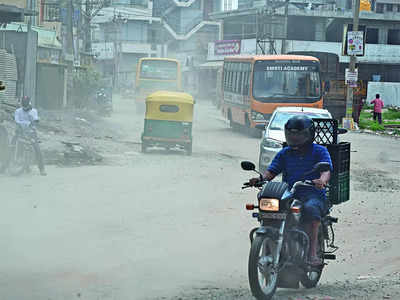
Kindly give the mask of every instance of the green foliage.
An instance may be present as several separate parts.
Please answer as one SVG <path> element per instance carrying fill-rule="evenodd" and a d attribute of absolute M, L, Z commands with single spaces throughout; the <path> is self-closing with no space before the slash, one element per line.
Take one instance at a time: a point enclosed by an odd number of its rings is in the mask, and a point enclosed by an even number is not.
<path fill-rule="evenodd" d="M 383 113 L 383 119 L 388 120 L 396 120 L 400 119 L 400 111 L 397 111 L 393 109 L 388 109 L 388 111 Z"/>
<path fill-rule="evenodd" d="M 374 122 L 371 120 L 364 119 L 360 117 L 359 128 L 362 129 L 368 129 Z"/>
<path fill-rule="evenodd" d="M 359 128 L 362 129 L 367 129 L 375 131 L 385 131 L 385 130 L 384 126 L 377 123 L 377 122 L 373 121 L 373 112 L 366 111 L 364 111 L 369 109 L 373 110 L 373 107 L 368 108 L 364 107 L 365 110 L 362 111 L 360 115 Z M 387 111 L 382 113 L 382 120 L 385 125 L 399 125 L 400 123 L 400 112 L 394 109 L 389 108 Z M 397 131 L 400 131 L 396 129 L 396 134 L 398 134 Z"/>
<path fill-rule="evenodd" d="M 374 115 L 370 112 L 362 111 L 361 110 L 360 119 L 366 119 L 374 117 L 372 116 Z"/>
<path fill-rule="evenodd" d="M 77 70 L 74 74 L 73 79 L 73 93 L 72 91 L 75 106 L 79 108 L 86 107 L 89 101 L 89 97 L 98 89 L 100 88 L 100 74 L 92 68 L 88 67 L 90 68 Z"/>
<path fill-rule="evenodd" d="M 374 122 L 369 126 L 369 130 L 370 129 L 373 131 L 384 131 L 385 129 L 386 128 L 382 125 L 376 122 Z"/>

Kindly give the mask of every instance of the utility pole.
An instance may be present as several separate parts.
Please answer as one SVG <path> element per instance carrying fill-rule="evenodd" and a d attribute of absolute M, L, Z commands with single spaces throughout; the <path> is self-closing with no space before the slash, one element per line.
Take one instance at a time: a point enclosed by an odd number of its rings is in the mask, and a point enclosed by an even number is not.
<path fill-rule="evenodd" d="M 107 0 L 86 0 L 85 3 L 85 10 L 82 14 L 84 18 L 84 48 L 86 53 L 91 53 L 92 49 L 91 25 L 91 23 L 94 17 L 97 16 L 101 9 L 108 5 L 109 1 Z"/>
<path fill-rule="evenodd" d="M 67 7 L 67 47 L 66 51 L 67 69 L 67 94 L 69 95 L 72 90 L 73 84 L 72 79 L 73 73 L 74 53 L 73 32 L 73 0 L 68 0 Z"/>
<path fill-rule="evenodd" d="M 85 28 L 84 33 L 84 46 L 85 52 L 90 53 L 91 51 L 91 15 L 92 7 L 90 1 L 86 0 L 85 5 L 85 20 L 84 24 Z"/>
<path fill-rule="evenodd" d="M 121 31 L 122 31 L 121 27 L 122 23 L 128 22 L 127 21 L 127 19 L 122 16 L 121 13 L 116 14 L 116 11 L 114 10 L 113 24 L 115 34 L 114 43 L 114 87 L 118 87 L 120 83 L 120 66 L 122 46 L 121 35 Z"/>
<path fill-rule="evenodd" d="M 29 66 L 28 59 L 30 59 L 30 53 L 28 45 L 30 37 L 32 33 L 32 16 L 29 16 L 28 20 L 27 29 L 26 42 L 27 44 L 25 56 L 25 62 L 24 77 L 23 96 L 29 95 L 32 99 L 36 95 L 31 95 L 32 89 L 31 91 L 31 87 L 28 83 Z M 30 0 L 29 3 L 29 8 L 32 12 L 33 8 L 33 5 L 32 0 Z M 35 106 L 35 101 L 33 103 Z"/>
<path fill-rule="evenodd" d="M 71 67 L 73 64 L 74 44 L 73 37 L 73 0 L 68 0 L 67 15 L 67 50 L 66 52 L 68 56 L 68 61 L 71 61 Z"/>
<path fill-rule="evenodd" d="M 281 54 L 286 54 L 287 50 L 286 49 L 286 43 L 288 36 L 288 12 L 289 0 L 285 0 L 285 4 L 284 19 L 284 37 L 282 40 Z"/>
<path fill-rule="evenodd" d="M 354 88 L 349 86 L 347 88 L 346 110 L 346 118 L 351 119 L 352 119 L 353 98 Z M 353 26 L 352 31 L 358 31 L 359 23 L 360 1 L 361 0 L 354 0 L 354 8 L 353 13 L 354 11 L 353 20 Z M 357 60 L 356 55 L 351 55 L 350 58 L 349 71 L 354 73 Z"/>

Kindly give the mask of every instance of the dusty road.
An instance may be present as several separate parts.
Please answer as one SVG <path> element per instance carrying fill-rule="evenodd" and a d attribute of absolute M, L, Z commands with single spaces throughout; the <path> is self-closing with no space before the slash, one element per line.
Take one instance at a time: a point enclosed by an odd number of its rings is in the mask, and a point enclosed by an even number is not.
<path fill-rule="evenodd" d="M 125 99 L 115 100 L 115 114 L 106 123 L 119 133 L 119 139 L 131 142 L 121 147 L 103 148 L 106 165 L 74 168 L 48 167 L 48 177 L 40 177 L 35 173 L 18 178 L 1 176 L 0 247 L 1 251 L 0 286 L 0 299 L 197 299 L 251 299 L 247 283 L 248 231 L 257 224 L 244 209 L 244 204 L 255 199 L 255 191 L 240 191 L 241 184 L 251 175 L 240 170 L 240 161 L 244 159 L 257 161 L 259 141 L 230 131 L 216 110 L 208 103 L 196 103 L 193 156 L 189 157 L 177 152 L 156 151 L 145 155 L 139 152 L 139 144 L 144 118 L 135 114 L 133 103 Z M 302 289 L 295 291 L 279 290 L 276 299 L 400 299 L 400 247 L 398 228 L 400 224 L 400 169 L 399 140 L 368 135 L 349 134 L 344 138 L 352 143 L 352 200 L 336 207 L 333 214 L 341 220 L 336 227 L 337 243 L 340 247 L 337 261 L 329 264 L 317 289 L 308 291 Z"/>

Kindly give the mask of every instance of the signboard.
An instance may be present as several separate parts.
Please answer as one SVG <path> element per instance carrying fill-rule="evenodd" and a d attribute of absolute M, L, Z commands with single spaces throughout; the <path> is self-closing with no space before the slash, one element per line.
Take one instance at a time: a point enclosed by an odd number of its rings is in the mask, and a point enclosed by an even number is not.
<path fill-rule="evenodd" d="M 296 60 L 275 61 L 271 60 L 267 60 L 265 61 L 258 61 L 255 63 L 254 70 L 257 71 L 276 71 L 280 72 L 284 71 L 293 72 L 315 72 L 319 69 L 317 64 L 312 62 L 307 62 Z"/>
<path fill-rule="evenodd" d="M 104 43 L 92 43 L 92 52 L 93 52 L 96 59 L 101 60 L 114 59 L 114 43 L 110 42 L 106 42 Z"/>
<path fill-rule="evenodd" d="M 288 71 L 299 72 L 303 71 L 305 72 L 316 71 L 317 69 L 317 67 L 316 66 L 298 65 L 268 65 L 264 67 L 265 72 L 266 71 Z"/>
<path fill-rule="evenodd" d="M 216 41 L 214 47 L 214 55 L 220 55 L 224 56 L 229 55 L 236 55 L 240 54 L 241 46 L 241 41 L 239 40 L 223 40 L 219 41 Z"/>
<path fill-rule="evenodd" d="M 347 68 L 346 67 L 345 74 L 345 81 L 348 86 L 349 84 L 349 87 L 357 87 L 358 75 L 358 68 L 357 70 L 356 68 L 354 72 L 352 72 Z"/>
<path fill-rule="evenodd" d="M 349 31 L 347 35 L 347 55 L 353 56 L 356 55 L 363 55 L 364 53 L 364 32 L 362 31 Z"/>
<path fill-rule="evenodd" d="M 60 11 L 60 15 L 61 23 L 66 24 L 68 23 L 67 16 L 67 9 L 65 8 L 61 8 Z M 74 9 L 72 16 L 73 21 L 72 19 L 74 25 L 77 25 L 80 17 L 80 9 Z"/>
<path fill-rule="evenodd" d="M 365 56 L 365 41 L 366 37 L 365 35 L 366 29 L 366 25 L 360 25 L 357 31 L 353 31 L 353 24 L 345 24 L 343 28 L 342 51 L 343 56 Z"/>

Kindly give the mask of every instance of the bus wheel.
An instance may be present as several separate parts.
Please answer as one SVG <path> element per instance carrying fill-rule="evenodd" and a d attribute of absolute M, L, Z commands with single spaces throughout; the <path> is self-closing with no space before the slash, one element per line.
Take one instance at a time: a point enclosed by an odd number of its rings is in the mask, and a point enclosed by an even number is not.
<path fill-rule="evenodd" d="M 253 136 L 253 128 L 251 128 L 250 120 L 249 119 L 248 114 L 246 114 L 245 117 L 245 125 L 244 130 L 243 130 L 246 135 Z"/>

